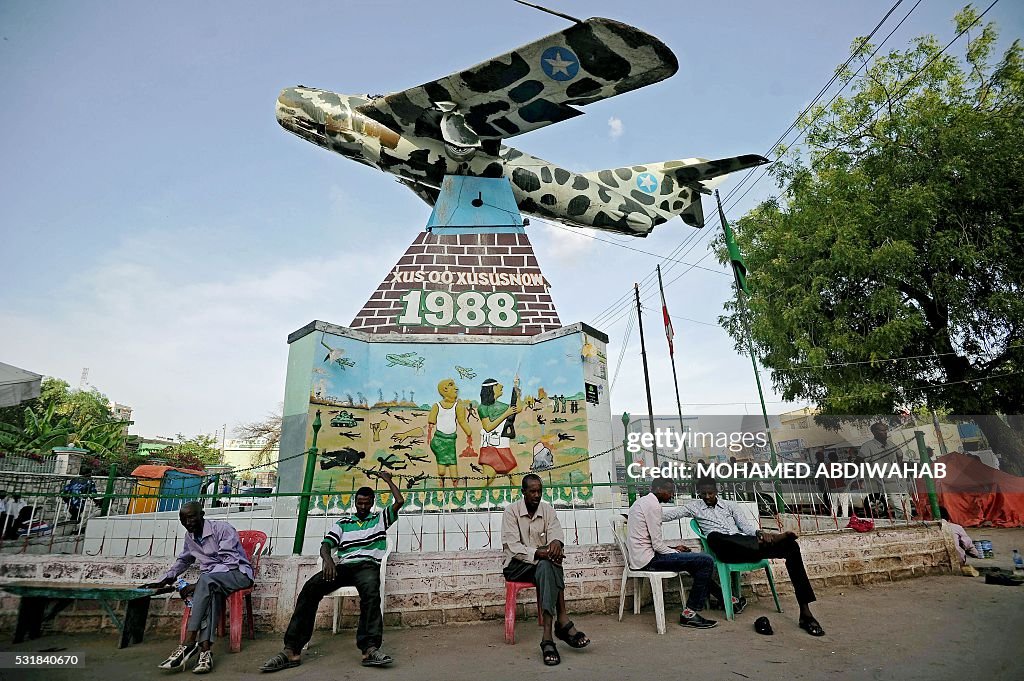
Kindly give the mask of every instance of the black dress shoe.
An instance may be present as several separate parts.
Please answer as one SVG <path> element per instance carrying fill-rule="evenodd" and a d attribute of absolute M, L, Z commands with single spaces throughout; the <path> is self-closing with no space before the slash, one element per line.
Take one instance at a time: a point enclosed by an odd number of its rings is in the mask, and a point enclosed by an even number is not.
<path fill-rule="evenodd" d="M 681 614 L 679 622 L 680 626 L 702 629 L 712 628 L 717 626 L 717 621 L 703 618 L 699 613 L 694 613 L 691 617 L 687 617 Z"/>
<path fill-rule="evenodd" d="M 765 616 L 761 616 L 754 621 L 754 628 L 757 633 L 770 636 L 774 633 L 769 619 Z"/>

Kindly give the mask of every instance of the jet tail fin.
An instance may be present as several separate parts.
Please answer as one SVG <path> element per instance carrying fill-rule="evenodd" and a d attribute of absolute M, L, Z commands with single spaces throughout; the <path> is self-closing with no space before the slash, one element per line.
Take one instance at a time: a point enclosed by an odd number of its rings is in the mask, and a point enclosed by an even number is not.
<path fill-rule="evenodd" d="M 678 214 L 686 224 L 699 228 L 704 227 L 704 216 L 699 194 L 708 194 L 730 173 L 768 163 L 768 159 L 754 154 L 713 160 L 694 158 L 653 163 L 596 171 L 583 174 L 589 179 L 609 187 L 632 198 L 644 206 L 654 219 L 654 225 L 662 224 Z"/>

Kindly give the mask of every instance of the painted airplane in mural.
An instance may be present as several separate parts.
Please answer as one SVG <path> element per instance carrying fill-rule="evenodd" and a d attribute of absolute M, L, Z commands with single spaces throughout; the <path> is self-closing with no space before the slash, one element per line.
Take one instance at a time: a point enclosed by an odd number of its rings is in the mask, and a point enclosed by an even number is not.
<path fill-rule="evenodd" d="M 451 75 L 389 95 L 346 95 L 304 86 L 283 89 L 276 102 L 276 117 L 281 126 L 304 139 L 357 162 L 390 173 L 430 205 L 436 202 L 443 177 L 450 174 L 508 179 L 521 212 L 567 224 L 645 237 L 653 228 L 678 216 L 694 228 L 705 225 L 700 195 L 709 193 L 727 174 L 769 162 L 755 154 L 717 159 L 689 158 L 577 173 L 503 144 L 504 140 L 583 114 L 579 107 L 665 80 L 679 70 L 676 56 L 660 40 L 634 27 L 604 18 L 577 19 L 559 14 L 575 23 L 570 27 Z M 669 140 L 668 129 L 652 132 Z"/>
<path fill-rule="evenodd" d="M 392 367 L 398 365 L 404 366 L 416 369 L 422 369 L 424 364 L 425 358 L 413 352 L 398 354 L 386 354 L 385 358 L 388 362 L 387 367 Z"/>
<path fill-rule="evenodd" d="M 471 368 L 462 367 L 457 365 L 456 364 L 455 369 L 462 379 L 472 379 L 476 377 L 476 372 Z"/>

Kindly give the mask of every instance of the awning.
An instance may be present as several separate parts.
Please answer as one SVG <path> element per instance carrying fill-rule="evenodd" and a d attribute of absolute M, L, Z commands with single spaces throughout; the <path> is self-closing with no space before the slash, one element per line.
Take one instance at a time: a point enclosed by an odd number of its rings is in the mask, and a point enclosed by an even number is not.
<path fill-rule="evenodd" d="M 31 399 L 39 397 L 40 393 L 42 376 L 4 363 L 0 362 L 0 407 L 14 406 Z"/>

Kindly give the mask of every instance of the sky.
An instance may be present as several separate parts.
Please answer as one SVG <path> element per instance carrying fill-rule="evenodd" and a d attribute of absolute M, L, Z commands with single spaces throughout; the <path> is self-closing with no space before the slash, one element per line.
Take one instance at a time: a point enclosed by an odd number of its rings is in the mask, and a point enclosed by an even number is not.
<path fill-rule="evenodd" d="M 213 433 L 274 412 L 283 399 L 289 334 L 315 319 L 346 326 L 430 217 L 430 208 L 387 175 L 307 143 L 279 128 L 273 113 L 279 90 L 300 84 L 346 93 L 392 92 L 436 79 L 566 27 L 564 20 L 506 0 L 411 2 L 68 2 L 11 0 L 0 4 L 0 84 L 7 103 L 0 110 L 0 361 L 79 385 L 82 369 L 89 368 L 88 384 L 134 409 L 134 433 L 149 436 Z M 662 83 L 583 107 L 586 115 L 512 139 L 509 144 L 578 172 L 680 158 L 765 153 L 844 60 L 855 38 L 869 33 L 895 0 L 702 3 L 694 6 L 583 0 L 547 0 L 549 6 L 574 16 L 606 16 L 645 29 L 666 43 L 679 58 L 680 72 Z M 759 409 L 750 360 L 715 323 L 731 293 L 731 274 L 707 253 L 708 238 L 675 219 L 641 240 L 585 230 L 576 233 L 534 221 L 528 231 L 563 323 L 588 322 L 608 334 L 611 374 L 624 347 L 627 314 L 603 314 L 662 263 L 675 331 L 681 397 L 686 413 L 756 413 Z M 649 299 L 644 316 L 655 412 L 675 412 L 671 371 L 656 298 Z M 932 32 L 948 42 L 960 2 L 928 0 L 915 8 L 884 48 L 904 48 L 913 36 Z M 632 331 L 612 394 L 612 414 L 646 412 L 638 333 Z M 1002 47 L 1024 33 L 1024 7 L 1004 0 L 986 15 L 1000 26 Z M 725 204 L 732 220 L 779 191 L 769 178 Z M 683 260 L 715 271 L 695 269 L 660 259 L 689 238 Z M 769 412 L 801 406 L 781 403 L 764 372 Z M 914 5 L 903 1 L 879 33 L 880 40 Z M 720 186 L 725 197 L 744 177 L 736 173 Z"/>

